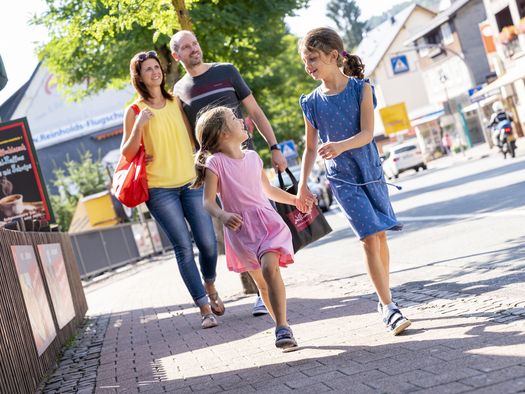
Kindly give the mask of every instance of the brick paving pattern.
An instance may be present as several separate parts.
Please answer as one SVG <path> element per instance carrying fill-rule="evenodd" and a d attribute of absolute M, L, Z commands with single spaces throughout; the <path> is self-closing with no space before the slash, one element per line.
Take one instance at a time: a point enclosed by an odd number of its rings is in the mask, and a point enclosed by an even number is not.
<path fill-rule="evenodd" d="M 323 392 L 380 393 L 414 392 L 421 393 L 453 393 L 468 392 L 507 393 L 525 391 L 525 304 L 522 293 L 515 294 L 516 298 L 485 287 L 479 289 L 432 280 L 406 280 L 415 274 L 397 274 L 395 281 L 403 284 L 393 287 L 393 296 L 413 323 L 404 335 L 394 337 L 386 333 L 376 311 L 376 299 L 365 276 L 349 278 L 321 277 L 307 273 L 288 284 L 289 319 L 301 349 L 292 353 L 283 353 L 275 349 L 272 323 L 269 317 L 251 317 L 252 298 L 230 292 L 224 296 L 228 308 L 217 328 L 200 330 L 197 310 L 189 305 L 183 288 L 171 291 L 163 270 L 169 270 L 175 275 L 174 263 L 169 257 L 131 273 L 125 281 L 146 275 L 154 280 L 144 282 L 140 291 L 156 301 L 147 306 L 142 295 L 121 297 L 121 311 L 91 316 L 74 344 L 66 351 L 60 364 L 43 389 L 43 393 L 165 393 L 251 393 Z M 239 290 L 238 277 L 226 273 L 221 279 L 221 285 L 231 281 L 230 288 Z"/>

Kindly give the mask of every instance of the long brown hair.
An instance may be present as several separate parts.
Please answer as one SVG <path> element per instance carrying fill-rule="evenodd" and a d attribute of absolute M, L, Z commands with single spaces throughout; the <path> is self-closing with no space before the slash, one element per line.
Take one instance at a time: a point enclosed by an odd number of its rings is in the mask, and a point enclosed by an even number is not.
<path fill-rule="evenodd" d="M 210 155 L 219 152 L 219 147 L 221 134 L 227 130 L 226 116 L 231 113 L 231 109 L 224 106 L 220 106 L 212 108 L 204 108 L 199 115 L 195 126 L 197 138 L 200 148 L 196 155 L 195 162 L 195 167 L 197 175 L 190 188 L 200 188 L 204 183 L 206 167 L 205 166 L 206 160 Z"/>
<path fill-rule="evenodd" d="M 343 67 L 343 72 L 345 75 L 355 77 L 360 79 L 364 79 L 364 65 L 358 56 L 348 53 L 344 49 L 344 45 L 340 36 L 333 29 L 327 28 L 315 28 L 317 29 L 310 30 L 303 39 L 299 41 L 299 52 L 306 50 L 312 52 L 322 52 L 326 55 L 330 54 L 335 49 L 338 53 L 337 64 L 339 67 Z"/>
<path fill-rule="evenodd" d="M 147 52 L 140 52 L 133 56 L 130 62 L 130 70 L 131 82 L 137 92 L 143 100 L 147 100 L 153 98 L 145 85 L 141 79 L 140 74 L 143 62 L 148 59 L 153 59 L 157 61 L 162 71 L 161 93 L 163 97 L 169 100 L 173 100 L 173 96 L 165 90 L 165 72 L 160 60 L 154 51 L 149 51 Z"/>

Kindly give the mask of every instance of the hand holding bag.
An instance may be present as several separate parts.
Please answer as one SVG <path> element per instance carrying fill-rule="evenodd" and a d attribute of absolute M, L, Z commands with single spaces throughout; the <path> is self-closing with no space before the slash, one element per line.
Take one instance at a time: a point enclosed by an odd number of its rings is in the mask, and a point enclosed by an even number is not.
<path fill-rule="evenodd" d="M 132 208 L 148 200 L 149 194 L 146 173 L 145 153 L 143 141 L 142 139 L 138 152 L 131 161 L 127 160 L 124 155 L 121 155 L 113 176 L 112 185 L 112 192 L 119 201 L 126 206 Z M 137 116 L 140 112 L 140 108 L 135 104 L 131 106 Z"/>
<path fill-rule="evenodd" d="M 326 235 L 332 231 L 332 229 L 321 212 L 318 206 L 314 205 L 309 213 L 302 213 L 294 206 L 275 202 L 277 211 L 283 219 L 291 231 L 294 251 L 294 253 Z M 278 172 L 280 188 L 292 194 L 296 195 L 298 190 L 298 183 L 291 171 L 287 167 L 286 171 L 293 184 L 286 188 L 282 177 L 282 173 Z"/>

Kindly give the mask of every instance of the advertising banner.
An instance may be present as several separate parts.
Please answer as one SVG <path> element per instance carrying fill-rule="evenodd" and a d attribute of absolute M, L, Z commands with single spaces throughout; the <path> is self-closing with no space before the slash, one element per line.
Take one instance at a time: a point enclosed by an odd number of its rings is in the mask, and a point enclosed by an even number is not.
<path fill-rule="evenodd" d="M 49 221 L 53 220 L 51 208 L 38 163 L 26 118 L 23 118 L 6 123 L 0 124 L 0 220 L 5 222 L 19 218 L 44 218 Z"/>
<path fill-rule="evenodd" d="M 379 111 L 380 115 L 385 131 L 385 135 L 393 134 L 410 128 L 411 127 L 410 122 L 406 108 L 405 102 L 400 103 L 382 108 Z"/>
<path fill-rule="evenodd" d="M 50 309 L 46 295 L 43 282 L 33 247 L 28 245 L 13 245 L 11 248 L 17 271 L 34 339 L 39 357 L 52 342 L 56 336 L 56 332 Z"/>
<path fill-rule="evenodd" d="M 52 302 L 59 327 L 60 330 L 69 323 L 75 316 L 74 306 L 61 247 L 58 242 L 53 244 L 43 244 L 37 245 L 38 250 L 44 271 L 45 278 L 49 288 Z"/>

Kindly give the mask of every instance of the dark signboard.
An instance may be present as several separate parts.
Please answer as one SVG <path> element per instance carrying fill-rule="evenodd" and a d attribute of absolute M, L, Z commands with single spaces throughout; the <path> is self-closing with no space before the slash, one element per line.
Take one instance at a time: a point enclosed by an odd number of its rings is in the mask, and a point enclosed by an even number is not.
<path fill-rule="evenodd" d="M 38 163 L 26 118 L 23 118 L 0 124 L 0 220 L 5 222 L 19 218 L 44 218 L 49 221 L 53 221 L 53 215 Z"/>

